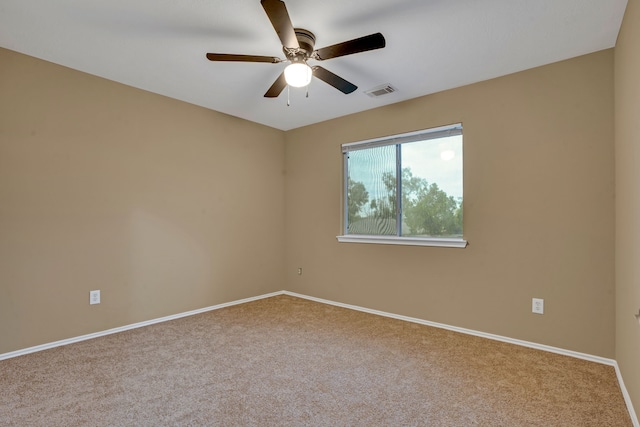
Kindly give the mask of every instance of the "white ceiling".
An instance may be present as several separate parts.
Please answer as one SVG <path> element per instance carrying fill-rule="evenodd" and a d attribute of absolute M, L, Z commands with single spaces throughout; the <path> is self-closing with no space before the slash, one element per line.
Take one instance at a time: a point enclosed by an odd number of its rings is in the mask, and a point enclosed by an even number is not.
<path fill-rule="evenodd" d="M 291 106 L 287 108 L 287 89 L 277 99 L 266 99 L 263 95 L 283 69 L 286 64 L 209 62 L 205 57 L 206 52 L 248 54 L 284 57 L 278 37 L 258 0 L 0 0 L 0 46 L 98 76 L 280 129 L 286 130 L 484 80 L 612 47 L 616 41 L 627 0 L 291 0 L 285 1 L 293 26 L 314 31 L 318 48 L 378 32 L 386 37 L 386 48 L 323 61 L 322 66 L 357 85 L 357 91 L 347 96 L 316 78 L 309 87 L 309 98 L 305 98 L 305 89 L 291 89 Z M 377 98 L 367 96 L 364 91 L 385 83 L 393 85 L 397 92 Z"/>

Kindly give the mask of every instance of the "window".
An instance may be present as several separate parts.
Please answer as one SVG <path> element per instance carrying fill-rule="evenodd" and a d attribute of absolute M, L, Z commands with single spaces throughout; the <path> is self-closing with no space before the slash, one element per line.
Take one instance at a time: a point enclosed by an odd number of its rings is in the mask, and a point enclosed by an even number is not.
<path fill-rule="evenodd" d="M 344 235 L 337 237 L 340 242 L 403 244 L 431 246 L 466 247 L 466 242 L 463 238 L 463 153 L 462 124 L 457 124 L 422 131 L 342 145 L 344 160 Z"/>

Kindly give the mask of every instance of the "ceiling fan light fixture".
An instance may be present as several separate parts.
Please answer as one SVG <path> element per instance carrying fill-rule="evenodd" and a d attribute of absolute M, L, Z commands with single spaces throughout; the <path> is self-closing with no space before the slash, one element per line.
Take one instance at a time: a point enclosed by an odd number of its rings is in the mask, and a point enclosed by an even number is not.
<path fill-rule="evenodd" d="M 311 82 L 312 74 L 312 69 L 306 63 L 302 62 L 294 62 L 287 66 L 284 71 L 285 79 L 288 85 L 294 87 L 303 87 L 307 86 Z"/>
<path fill-rule="evenodd" d="M 285 59 L 270 56 L 216 53 L 207 53 L 206 58 L 211 61 L 269 63 L 278 64 L 282 62 L 291 63 L 279 75 L 264 95 L 265 98 L 277 98 L 286 87 L 303 87 L 308 86 L 314 77 L 326 83 L 346 95 L 352 93 L 357 90 L 357 86 L 326 69 L 317 65 L 309 67 L 306 62 L 310 59 L 321 61 L 353 54 L 384 48 L 386 44 L 384 36 L 380 33 L 376 33 L 321 48 L 315 49 L 315 35 L 309 30 L 293 27 L 288 11 L 283 0 L 259 0 L 280 40 Z"/>

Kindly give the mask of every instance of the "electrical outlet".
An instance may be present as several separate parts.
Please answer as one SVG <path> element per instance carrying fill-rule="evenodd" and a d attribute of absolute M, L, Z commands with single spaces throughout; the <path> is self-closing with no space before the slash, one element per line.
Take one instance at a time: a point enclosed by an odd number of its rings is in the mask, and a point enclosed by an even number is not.
<path fill-rule="evenodd" d="M 90 305 L 96 304 L 100 304 L 100 290 L 92 290 L 94 291 L 90 291 Z"/>
<path fill-rule="evenodd" d="M 303 270 L 302 267 L 299 267 L 297 271 L 297 272 L 298 275 L 302 275 L 303 274 Z"/>
<path fill-rule="evenodd" d="M 532 300 L 532 312 L 538 314 L 544 314 L 544 299 L 534 298 Z"/>
<path fill-rule="evenodd" d="M 639 309 L 638 314 L 634 314 L 635 317 L 639 324 L 640 324 L 640 311 Z"/>

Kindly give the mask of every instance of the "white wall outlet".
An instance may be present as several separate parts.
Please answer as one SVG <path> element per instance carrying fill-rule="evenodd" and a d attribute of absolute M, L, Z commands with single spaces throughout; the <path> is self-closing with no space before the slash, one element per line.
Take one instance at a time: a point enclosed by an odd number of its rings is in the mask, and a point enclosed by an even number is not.
<path fill-rule="evenodd" d="M 303 274 L 303 270 L 302 267 L 299 267 L 297 271 L 297 272 L 298 275 L 302 275 Z"/>
<path fill-rule="evenodd" d="M 94 290 L 90 291 L 90 305 L 96 304 L 100 304 L 100 290 Z"/>
<path fill-rule="evenodd" d="M 538 314 L 544 314 L 544 299 L 534 298 L 532 300 L 532 312 Z"/>

